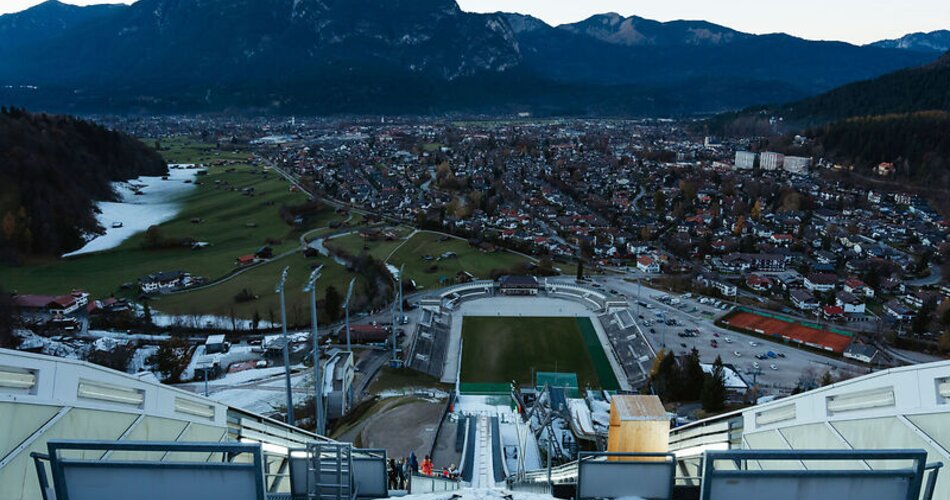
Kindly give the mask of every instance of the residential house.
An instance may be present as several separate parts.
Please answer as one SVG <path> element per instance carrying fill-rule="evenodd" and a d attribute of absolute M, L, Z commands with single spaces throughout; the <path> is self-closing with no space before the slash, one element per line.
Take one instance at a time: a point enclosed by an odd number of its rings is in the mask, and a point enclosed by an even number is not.
<path fill-rule="evenodd" d="M 160 293 L 167 293 L 171 291 L 190 286 L 192 282 L 191 275 L 182 271 L 173 271 L 169 272 L 158 272 L 150 274 L 140 278 L 139 282 L 142 292 L 147 294 Z"/>
<path fill-rule="evenodd" d="M 905 302 L 915 309 L 920 309 L 927 303 L 933 301 L 939 301 L 940 297 L 937 293 L 924 290 L 919 290 L 908 294 L 903 297 L 904 301 Z"/>
<path fill-rule="evenodd" d="M 777 233 L 773 233 L 769 239 L 770 243 L 781 246 L 788 246 L 794 242 L 794 238 L 791 234 Z"/>
<path fill-rule="evenodd" d="M 862 280 L 855 278 L 849 278 L 844 281 L 843 290 L 856 295 L 862 295 L 867 298 L 873 298 L 875 294 L 874 289 L 868 286 Z"/>
<path fill-rule="evenodd" d="M 836 293 L 836 305 L 842 308 L 844 313 L 849 314 L 865 314 L 865 303 L 860 299 L 850 292 L 844 291 L 843 290 Z"/>
<path fill-rule="evenodd" d="M 820 306 L 819 302 L 810 291 L 802 289 L 792 290 L 790 294 L 791 301 L 795 307 L 801 310 L 812 310 Z"/>
<path fill-rule="evenodd" d="M 637 260 L 637 268 L 642 272 L 654 274 L 660 272 L 660 266 L 658 261 L 653 257 L 649 255 L 640 255 Z"/>
<path fill-rule="evenodd" d="M 804 287 L 808 290 L 814 292 L 825 292 L 833 290 L 837 283 L 837 276 L 829 273 L 812 273 L 805 277 L 804 282 Z"/>
<path fill-rule="evenodd" d="M 772 281 L 767 277 L 756 274 L 750 274 L 746 279 L 746 285 L 751 289 L 758 292 L 764 292 L 769 290 L 772 286 Z"/>
<path fill-rule="evenodd" d="M 822 316 L 825 320 L 832 321 L 840 321 L 844 316 L 844 310 L 842 307 L 834 305 L 829 305 L 822 308 Z"/>
<path fill-rule="evenodd" d="M 253 254 L 248 254 L 246 255 L 240 256 L 235 260 L 235 264 L 239 266 L 245 266 L 255 264 L 261 260 Z"/>
<path fill-rule="evenodd" d="M 912 310 L 896 299 L 893 299 L 884 304 L 884 310 L 886 314 L 895 319 L 901 321 L 908 321 L 914 318 L 914 311 Z"/>
<path fill-rule="evenodd" d="M 61 318 L 79 311 L 89 303 L 89 294 L 83 291 L 75 290 L 68 294 L 56 296 L 52 295 L 14 295 L 13 300 L 14 306 L 22 318 L 37 321 L 49 319 Z"/>
<path fill-rule="evenodd" d="M 857 360 L 868 364 L 872 363 L 878 354 L 878 350 L 872 346 L 853 342 L 844 352 L 843 355 L 846 358 Z"/>
<path fill-rule="evenodd" d="M 697 277 L 697 281 L 701 283 L 703 286 L 716 289 L 723 297 L 735 297 L 737 294 L 737 287 L 734 285 L 720 278 L 716 275 L 711 273 L 704 273 Z"/>

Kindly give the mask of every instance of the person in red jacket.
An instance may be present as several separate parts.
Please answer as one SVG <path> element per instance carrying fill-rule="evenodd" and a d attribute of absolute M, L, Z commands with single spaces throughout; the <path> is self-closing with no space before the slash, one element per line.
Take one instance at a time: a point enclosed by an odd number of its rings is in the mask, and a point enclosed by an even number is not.
<path fill-rule="evenodd" d="M 429 456 L 426 455 L 420 467 L 422 474 L 428 476 L 432 476 L 433 470 L 433 463 Z"/>

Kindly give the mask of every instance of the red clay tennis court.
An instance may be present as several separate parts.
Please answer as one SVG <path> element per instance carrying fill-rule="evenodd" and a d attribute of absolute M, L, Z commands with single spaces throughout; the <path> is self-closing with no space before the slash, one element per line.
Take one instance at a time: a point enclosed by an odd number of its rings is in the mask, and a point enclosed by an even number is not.
<path fill-rule="evenodd" d="M 725 319 L 724 323 L 735 328 L 766 336 L 778 336 L 793 342 L 804 344 L 810 347 L 831 351 L 842 354 L 852 341 L 851 337 L 802 325 L 798 323 L 781 320 L 752 313 L 740 311 Z"/>

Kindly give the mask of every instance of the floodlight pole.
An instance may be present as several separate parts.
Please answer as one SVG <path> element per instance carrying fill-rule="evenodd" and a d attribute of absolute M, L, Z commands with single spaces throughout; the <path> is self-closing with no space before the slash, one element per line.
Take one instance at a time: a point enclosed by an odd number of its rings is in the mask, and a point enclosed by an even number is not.
<path fill-rule="evenodd" d="M 323 414 L 323 384 L 321 372 L 319 349 L 317 309 L 316 304 L 316 282 L 320 277 L 320 273 L 323 267 L 322 265 L 312 272 L 306 285 L 303 292 L 310 292 L 311 322 L 312 352 L 315 408 L 315 433 L 322 436 L 325 432 Z"/>
<path fill-rule="evenodd" d="M 398 289 L 394 295 L 394 302 L 392 306 L 392 310 L 393 320 L 391 330 L 392 354 L 391 364 L 395 368 L 398 362 L 398 352 L 396 326 L 403 324 L 403 304 L 402 277 L 404 269 L 404 264 L 400 266 L 397 278 L 397 285 Z M 396 316 L 398 310 L 398 320 Z M 397 308 L 398 301 L 398 309 Z"/>
<path fill-rule="evenodd" d="M 352 354 L 351 341 L 351 334 L 349 316 L 349 310 L 355 278 L 352 278 L 349 284 L 346 298 L 344 303 L 345 315 L 345 325 L 347 344 L 347 352 Z"/>
<path fill-rule="evenodd" d="M 290 368 L 289 353 L 289 341 L 287 331 L 284 287 L 290 266 L 286 266 L 283 271 L 279 282 L 275 291 L 279 294 L 280 300 L 282 327 L 282 334 L 284 342 L 283 357 L 285 368 L 285 379 L 287 406 L 287 421 L 289 425 L 294 426 L 293 394 L 292 394 Z"/>
<path fill-rule="evenodd" d="M 404 315 L 403 302 L 404 304 L 403 292 L 402 279 L 404 271 L 404 264 L 400 265 L 399 278 L 399 288 L 398 292 L 399 308 L 399 323 L 403 324 L 404 319 Z"/>
<path fill-rule="evenodd" d="M 397 322 L 396 317 L 397 311 L 395 302 L 391 307 L 392 322 L 391 327 L 392 356 L 391 360 L 391 364 L 394 368 L 396 364 L 397 354 L 397 344 L 396 346 L 397 338 L 396 332 Z"/>

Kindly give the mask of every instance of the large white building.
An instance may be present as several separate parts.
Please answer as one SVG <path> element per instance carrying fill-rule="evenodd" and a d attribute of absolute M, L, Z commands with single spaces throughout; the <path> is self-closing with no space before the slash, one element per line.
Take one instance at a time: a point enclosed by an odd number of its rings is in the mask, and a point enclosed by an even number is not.
<path fill-rule="evenodd" d="M 760 156 L 760 167 L 762 170 L 773 171 L 782 169 L 785 157 L 783 154 L 774 152 L 763 152 Z"/>
<path fill-rule="evenodd" d="M 735 157 L 735 169 L 753 169 L 755 164 L 756 157 L 756 153 L 747 151 L 737 151 Z"/>
<path fill-rule="evenodd" d="M 803 174 L 807 173 L 811 166 L 812 162 L 812 158 L 808 157 L 786 156 L 784 159 L 784 169 L 790 173 L 799 174 Z"/>

